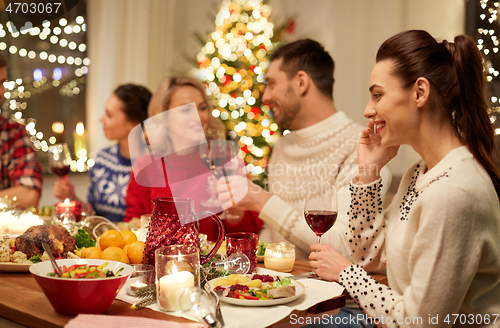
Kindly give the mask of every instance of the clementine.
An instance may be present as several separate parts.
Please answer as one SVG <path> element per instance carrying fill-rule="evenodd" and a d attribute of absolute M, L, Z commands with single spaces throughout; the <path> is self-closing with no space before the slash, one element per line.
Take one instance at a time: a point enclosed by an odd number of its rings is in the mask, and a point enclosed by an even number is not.
<path fill-rule="evenodd" d="M 137 237 L 134 232 L 128 230 L 124 230 L 119 232 L 122 234 L 124 240 L 124 244 L 130 244 L 138 240 Z"/>
<path fill-rule="evenodd" d="M 131 243 L 129 247 L 128 246 L 127 254 L 132 264 L 141 264 L 142 262 L 145 245 L 145 243 L 141 241 L 136 241 L 132 243 Z"/>
<path fill-rule="evenodd" d="M 129 260 L 126 253 L 120 248 L 115 246 L 110 246 L 103 250 L 101 255 L 101 259 L 107 260 L 116 261 L 124 263 L 129 264 Z"/>
<path fill-rule="evenodd" d="M 96 247 L 88 247 L 83 250 L 81 254 L 81 258 L 96 259 L 100 259 L 102 252 L 102 251 L 100 248 Z"/>
<path fill-rule="evenodd" d="M 124 239 L 122 235 L 119 231 L 115 230 L 107 230 L 100 236 L 99 241 L 99 246 L 103 251 L 107 248 L 111 246 L 115 246 L 121 248 L 123 248 L 124 243 Z"/>

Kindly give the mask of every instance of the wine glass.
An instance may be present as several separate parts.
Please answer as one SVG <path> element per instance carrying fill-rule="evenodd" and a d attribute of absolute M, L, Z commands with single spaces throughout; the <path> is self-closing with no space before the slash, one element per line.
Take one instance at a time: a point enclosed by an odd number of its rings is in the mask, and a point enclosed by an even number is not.
<path fill-rule="evenodd" d="M 211 183 L 216 179 L 222 177 L 223 173 L 220 167 L 217 166 L 214 160 L 214 155 L 218 155 L 221 151 L 218 149 L 223 143 L 219 141 L 225 141 L 225 135 L 223 131 L 219 130 L 212 129 L 208 129 L 205 134 L 206 135 L 207 143 L 200 146 L 200 157 L 204 165 L 211 170 L 213 175 L 208 178 L 208 182 Z M 220 207 L 221 206 L 217 198 L 217 191 L 211 191 L 210 199 L 202 200 L 201 203 L 202 205 L 208 208 Z"/>
<path fill-rule="evenodd" d="M 211 263 L 211 267 L 217 270 L 222 270 L 227 271 L 233 274 L 247 274 L 251 268 L 251 264 L 249 258 L 245 254 L 240 252 L 237 252 L 232 254 L 228 257 L 222 260 L 218 261 L 214 261 Z"/>
<path fill-rule="evenodd" d="M 48 152 L 49 156 L 48 158 L 50 171 L 54 174 L 59 175 L 57 176 L 62 177 L 68 174 L 70 170 L 70 165 L 72 161 L 71 155 L 68 147 L 66 143 L 54 144 L 56 145 L 49 146 Z"/>
<path fill-rule="evenodd" d="M 226 140 L 224 132 L 219 130 L 210 129 L 206 131 L 207 143 L 200 146 L 200 157 L 204 165 L 211 170 L 213 175 L 208 178 L 209 183 L 212 183 L 214 179 L 219 179 L 224 176 L 227 184 L 229 182 L 227 177 L 235 174 L 239 166 L 238 155 L 240 148 L 236 142 Z M 217 198 L 217 192 L 212 191 L 210 199 L 201 201 L 201 204 L 206 207 L 220 207 L 221 205 Z M 220 216 L 223 219 L 239 219 L 240 215 L 231 214 L 228 210 L 224 210 Z"/>
<path fill-rule="evenodd" d="M 319 183 L 317 184 L 309 184 L 304 211 L 305 219 L 310 228 L 314 231 L 318 238 L 317 242 L 321 244 L 321 236 L 329 230 L 333 226 L 336 221 L 338 212 L 337 195 L 335 186 L 325 185 Z"/>

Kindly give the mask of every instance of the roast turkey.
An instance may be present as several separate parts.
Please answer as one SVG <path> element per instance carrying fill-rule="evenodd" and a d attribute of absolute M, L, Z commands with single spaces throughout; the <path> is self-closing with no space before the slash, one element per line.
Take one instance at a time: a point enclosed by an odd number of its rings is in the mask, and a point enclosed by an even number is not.
<path fill-rule="evenodd" d="M 59 225 L 52 225 L 48 226 L 44 225 L 40 225 L 31 227 L 22 234 L 16 238 L 15 245 L 16 249 L 26 254 L 28 259 L 36 255 L 42 255 L 44 251 L 42 244 L 44 242 L 48 244 L 54 257 L 62 256 L 75 249 L 75 238 L 70 235 L 67 229 Z"/>

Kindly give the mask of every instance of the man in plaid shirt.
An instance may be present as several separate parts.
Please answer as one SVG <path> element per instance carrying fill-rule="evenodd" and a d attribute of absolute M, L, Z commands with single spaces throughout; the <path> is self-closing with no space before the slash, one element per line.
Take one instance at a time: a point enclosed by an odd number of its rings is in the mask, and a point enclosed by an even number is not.
<path fill-rule="evenodd" d="M 37 159 L 36 151 L 32 148 L 32 144 L 24 126 L 0 115 L 0 149 L 1 153 L 0 168 L 0 197 L 8 196 L 10 198 L 17 197 L 16 205 L 20 208 L 25 208 L 31 206 L 37 207 L 40 197 L 42 185 L 41 166 Z M 0 55 L 0 102 L 4 99 L 5 89 L 4 84 L 7 80 L 7 63 L 3 56 Z"/>

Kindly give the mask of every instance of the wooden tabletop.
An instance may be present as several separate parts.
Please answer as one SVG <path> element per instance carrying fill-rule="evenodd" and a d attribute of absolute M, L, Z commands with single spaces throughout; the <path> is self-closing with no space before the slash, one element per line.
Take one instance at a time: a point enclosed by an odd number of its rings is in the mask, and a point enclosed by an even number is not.
<path fill-rule="evenodd" d="M 30 273 L 18 273 L 0 272 L 0 316 L 11 321 L 32 328 L 60 328 L 65 326 L 73 317 L 62 315 L 55 312 L 40 288 Z M 137 316 L 177 322 L 192 322 L 184 318 L 173 316 L 146 308 L 142 309 L 135 309 L 128 303 L 117 300 L 114 300 L 110 307 L 104 314 L 110 315 L 133 316 Z M 346 293 L 342 295 L 315 305 L 309 309 L 306 313 L 300 312 L 292 312 L 300 315 L 304 315 L 308 313 L 316 314 L 336 309 L 345 305 Z M 312 270 L 308 263 L 296 261 L 292 274 L 298 274 Z M 264 267 L 261 262 L 258 266 Z"/>

